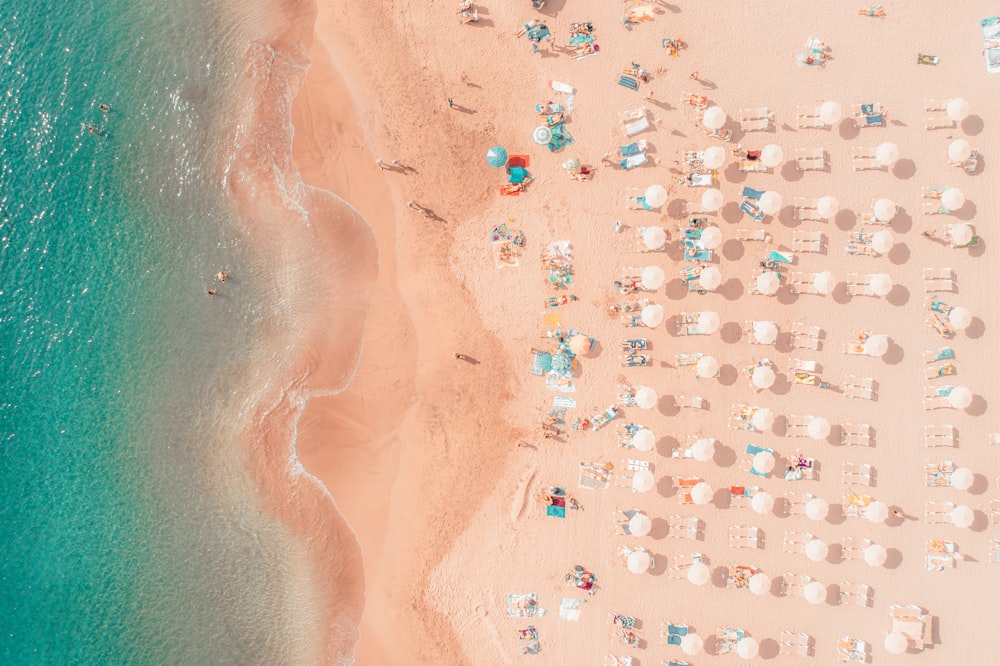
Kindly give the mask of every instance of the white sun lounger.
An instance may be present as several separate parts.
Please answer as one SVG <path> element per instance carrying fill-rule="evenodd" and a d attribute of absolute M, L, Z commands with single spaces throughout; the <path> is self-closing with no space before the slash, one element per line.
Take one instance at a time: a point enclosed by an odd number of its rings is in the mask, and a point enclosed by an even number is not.
<path fill-rule="evenodd" d="M 797 170 L 803 171 L 814 170 L 823 170 L 827 169 L 826 152 L 823 148 L 796 148 L 794 152 Z"/>

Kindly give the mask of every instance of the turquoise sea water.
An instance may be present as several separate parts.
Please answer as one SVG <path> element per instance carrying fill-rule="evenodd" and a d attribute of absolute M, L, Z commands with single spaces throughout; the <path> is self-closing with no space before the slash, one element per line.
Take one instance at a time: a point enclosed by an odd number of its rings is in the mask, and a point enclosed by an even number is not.
<path fill-rule="evenodd" d="M 3 366 L 0 413 L 0 661 L 6 664 L 221 663 L 303 663 L 310 624 L 307 599 L 298 598 L 290 581 L 305 556 L 281 522 L 261 511 L 235 442 L 232 414 L 240 412 L 247 400 L 229 384 L 246 375 L 260 325 L 271 307 L 260 264 L 248 268 L 245 235 L 224 182 L 232 119 L 245 92 L 245 56 L 256 25 L 251 2 L 239 9 L 249 19 L 240 23 L 218 3 L 181 0 L 175 2 L 10 0 L 0 3 L 0 360 Z M 222 285 L 213 278 L 219 269 L 233 276 Z"/>

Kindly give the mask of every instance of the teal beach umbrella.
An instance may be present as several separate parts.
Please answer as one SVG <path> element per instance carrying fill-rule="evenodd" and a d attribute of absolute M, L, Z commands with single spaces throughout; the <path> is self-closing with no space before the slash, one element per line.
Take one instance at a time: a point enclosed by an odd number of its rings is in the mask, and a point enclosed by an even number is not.
<path fill-rule="evenodd" d="M 505 166 L 508 160 L 508 153 L 502 146 L 493 146 L 487 151 L 486 158 L 487 162 L 491 167 L 498 168 Z"/>

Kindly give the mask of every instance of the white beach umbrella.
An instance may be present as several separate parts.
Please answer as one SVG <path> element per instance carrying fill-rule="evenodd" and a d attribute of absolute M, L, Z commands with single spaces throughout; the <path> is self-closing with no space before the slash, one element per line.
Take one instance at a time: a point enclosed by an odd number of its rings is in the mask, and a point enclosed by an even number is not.
<path fill-rule="evenodd" d="M 782 198 L 777 192 L 771 191 L 765 191 L 761 196 L 759 200 L 759 207 L 761 211 L 768 215 L 774 215 L 782 208 Z"/>
<path fill-rule="evenodd" d="M 867 519 L 872 523 L 876 524 L 884 522 L 889 517 L 889 509 L 887 504 L 880 500 L 876 500 L 869 503 L 866 512 Z"/>
<path fill-rule="evenodd" d="M 963 98 L 954 98 L 949 100 L 946 106 L 946 114 L 949 119 L 955 121 L 961 121 L 967 117 L 970 110 L 969 103 Z"/>
<path fill-rule="evenodd" d="M 807 433 L 810 438 L 819 441 L 824 440 L 829 436 L 831 429 L 829 421 L 822 417 L 812 417 L 807 426 Z"/>
<path fill-rule="evenodd" d="M 715 441 L 710 438 L 699 438 L 691 447 L 691 452 L 694 459 L 700 462 L 706 462 L 710 460 L 714 457 L 715 449 Z"/>
<path fill-rule="evenodd" d="M 886 254 L 891 250 L 895 242 L 893 232 L 885 228 L 872 235 L 871 246 L 874 251 L 880 254 Z"/>
<path fill-rule="evenodd" d="M 952 389 L 948 396 L 948 401 L 951 407 L 958 409 L 966 409 L 972 403 L 973 395 L 969 388 L 962 386 L 957 386 Z"/>
<path fill-rule="evenodd" d="M 709 581 L 711 576 L 709 567 L 705 564 L 701 562 L 697 562 L 688 567 L 686 575 L 688 581 L 693 584 L 699 586 L 703 585 Z"/>
<path fill-rule="evenodd" d="M 772 387 L 776 380 L 776 375 L 773 369 L 768 366 L 756 367 L 751 378 L 752 383 L 756 388 L 765 389 Z"/>
<path fill-rule="evenodd" d="M 963 192 L 957 188 L 949 187 L 941 194 L 941 203 L 943 207 L 950 211 L 955 211 L 962 208 L 966 200 Z"/>
<path fill-rule="evenodd" d="M 704 647 L 704 642 L 702 638 L 696 634 L 690 633 L 682 637 L 680 644 L 682 651 L 689 656 L 694 656 L 700 653 Z"/>
<path fill-rule="evenodd" d="M 951 476 L 952 486 L 959 490 L 968 490 L 972 485 L 974 481 L 974 475 L 971 469 L 964 467 L 960 467 L 955 469 Z"/>
<path fill-rule="evenodd" d="M 641 284 L 644 289 L 651 290 L 655 290 L 662 286 L 665 281 L 665 272 L 660 266 L 645 266 L 641 272 Z"/>
<path fill-rule="evenodd" d="M 807 502 L 805 508 L 807 517 L 815 521 L 822 521 L 827 517 L 829 510 L 829 506 L 826 500 L 820 497 L 814 497 Z"/>
<path fill-rule="evenodd" d="M 760 160 L 767 168 L 774 168 L 780 165 L 784 160 L 784 156 L 782 148 L 775 144 L 766 144 L 761 152 Z"/>
<path fill-rule="evenodd" d="M 641 313 L 641 319 L 643 324 L 648 327 L 654 328 L 662 323 L 665 317 L 665 311 L 662 305 L 656 304 L 652 304 L 644 307 Z"/>
<path fill-rule="evenodd" d="M 759 652 L 759 645 L 755 638 L 749 637 L 744 637 L 737 642 L 736 651 L 738 656 L 742 659 L 751 659 L 757 656 Z"/>
<path fill-rule="evenodd" d="M 885 548 L 879 544 L 871 544 L 864 549 L 863 554 L 863 558 L 868 565 L 874 567 L 879 567 L 883 565 L 887 558 L 887 552 Z"/>
<path fill-rule="evenodd" d="M 711 334 L 715 332 L 719 329 L 721 323 L 718 313 L 711 311 L 700 312 L 698 317 L 697 326 L 699 333 L 704 334 Z"/>
<path fill-rule="evenodd" d="M 634 449 L 645 452 L 652 450 L 655 445 L 655 434 L 650 430 L 646 428 L 641 428 L 632 435 L 631 444 Z"/>
<path fill-rule="evenodd" d="M 653 473 L 648 470 L 644 469 L 636 472 L 632 480 L 632 492 L 641 493 L 647 492 L 652 489 L 655 484 Z"/>
<path fill-rule="evenodd" d="M 748 583 L 748 587 L 752 593 L 760 597 L 769 591 L 771 584 L 770 578 L 765 574 L 758 572 L 750 577 Z"/>
<path fill-rule="evenodd" d="M 949 231 L 950 240 L 953 247 L 963 247 L 967 245 L 971 242 L 974 235 L 974 230 L 972 225 L 963 222 L 950 225 Z"/>
<path fill-rule="evenodd" d="M 760 451 L 753 456 L 752 463 L 752 468 L 757 471 L 765 474 L 769 473 L 773 470 L 776 463 L 775 456 L 770 451 Z"/>
<path fill-rule="evenodd" d="M 667 202 L 668 194 L 666 189 L 661 185 L 650 185 L 645 191 L 644 198 L 647 205 L 653 208 L 658 208 Z"/>
<path fill-rule="evenodd" d="M 889 345 L 889 339 L 887 335 L 879 334 L 881 335 L 870 335 L 863 345 L 863 350 L 866 355 L 877 357 L 883 356 L 888 351 Z"/>
<path fill-rule="evenodd" d="M 884 646 L 887 652 L 894 655 L 899 655 L 905 653 L 908 648 L 908 640 L 906 636 L 898 632 L 891 632 L 886 635 L 884 642 Z"/>
<path fill-rule="evenodd" d="M 627 568 L 629 572 L 636 574 L 641 574 L 647 572 L 651 564 L 651 558 L 647 552 L 638 550 L 630 553 L 627 558 Z"/>
<path fill-rule="evenodd" d="M 715 357 L 708 355 L 700 357 L 696 365 L 696 374 L 699 378 L 703 378 L 707 379 L 716 377 L 719 373 L 720 367 L 719 361 Z"/>
<path fill-rule="evenodd" d="M 821 217 L 828 219 L 834 217 L 837 213 L 839 209 L 839 202 L 834 196 L 822 196 L 817 202 L 817 211 Z"/>
<path fill-rule="evenodd" d="M 721 245 L 723 238 L 722 230 L 717 227 L 708 227 L 703 230 L 700 238 L 699 243 L 704 249 L 713 250 L 717 248 Z"/>
<path fill-rule="evenodd" d="M 693 502 L 697 505 L 704 505 L 709 503 L 713 498 L 714 492 L 711 486 L 706 482 L 703 481 L 698 483 L 692 488 L 690 493 Z"/>
<path fill-rule="evenodd" d="M 971 526 L 974 519 L 974 515 L 972 509 L 966 505 L 958 505 L 950 512 L 949 516 L 952 522 L 956 527 L 963 528 L 967 528 Z"/>
<path fill-rule="evenodd" d="M 546 126 L 537 126 L 532 133 L 532 138 L 535 143 L 539 145 L 546 145 L 552 140 L 552 130 Z"/>
<path fill-rule="evenodd" d="M 816 291 L 824 295 L 829 294 L 833 289 L 835 285 L 835 279 L 831 271 L 823 271 L 822 272 L 816 273 L 813 278 L 813 286 Z"/>
<path fill-rule="evenodd" d="M 766 431 L 772 427 L 774 420 L 774 416 L 772 412 L 769 408 L 760 408 L 751 416 L 751 424 L 757 431 Z"/>
<path fill-rule="evenodd" d="M 652 388 L 643 386 L 638 388 L 635 393 L 635 401 L 637 406 L 643 409 L 651 409 L 656 406 L 658 399 L 657 392 Z"/>
<path fill-rule="evenodd" d="M 776 294 L 780 286 L 780 278 L 776 272 L 769 271 L 765 271 L 758 276 L 755 286 L 757 291 L 764 295 L 770 296 Z"/>
<path fill-rule="evenodd" d="M 646 248 L 650 250 L 658 250 L 664 247 L 666 240 L 666 231 L 661 227 L 646 227 L 642 233 L 642 239 Z"/>
<path fill-rule="evenodd" d="M 702 207 L 705 211 L 714 212 L 720 209 L 724 202 L 724 197 L 720 190 L 712 188 L 702 193 L 701 202 Z M 724 156 L 724 150 L 720 147 L 714 147 L 706 150 L 706 156 L 709 150 L 718 149 Z M 711 168 L 718 168 L 716 167 L 708 167 Z"/>
<path fill-rule="evenodd" d="M 825 101 L 820 108 L 820 118 L 822 122 L 828 125 L 834 124 L 840 120 L 842 113 L 842 108 L 840 104 L 834 101 Z"/>
<path fill-rule="evenodd" d="M 753 327 L 753 333 L 755 341 L 761 344 L 773 344 L 776 340 L 778 333 L 778 329 L 777 325 L 770 321 L 755 321 Z"/>
<path fill-rule="evenodd" d="M 824 560 L 827 556 L 829 551 L 829 547 L 827 543 L 820 539 L 811 539 L 805 546 L 805 554 L 810 561 L 817 562 Z"/>
<path fill-rule="evenodd" d="M 717 130 L 723 127 L 727 120 L 727 116 L 725 112 L 721 107 L 714 106 L 705 110 L 702 120 L 703 125 L 710 130 Z"/>
<path fill-rule="evenodd" d="M 699 285 L 707 291 L 713 291 L 721 285 L 722 278 L 720 269 L 716 266 L 709 266 L 702 270 L 701 274 L 699 276 Z"/>
<path fill-rule="evenodd" d="M 648 535 L 651 530 L 651 520 L 649 516 L 641 512 L 638 512 L 631 517 L 628 524 L 628 530 L 631 535 L 640 537 Z"/>
<path fill-rule="evenodd" d="M 897 206 L 895 202 L 885 198 L 880 198 L 874 203 L 873 212 L 876 219 L 882 222 L 890 222 L 897 212 Z"/>
<path fill-rule="evenodd" d="M 825 600 L 827 593 L 826 587 L 820 581 L 813 581 L 805 586 L 803 593 L 804 598 L 811 604 L 820 604 Z"/>
<path fill-rule="evenodd" d="M 972 148 L 968 141 L 961 139 L 953 140 L 948 148 L 948 156 L 951 161 L 956 162 L 963 162 L 971 157 Z"/>
<path fill-rule="evenodd" d="M 725 163 L 726 155 L 724 148 L 720 146 L 713 146 L 703 150 L 702 161 L 703 165 L 709 169 L 718 169 Z M 708 190 L 717 192 L 719 190 Z"/>
<path fill-rule="evenodd" d="M 772 511 L 775 501 L 774 497 L 770 494 L 764 491 L 760 491 L 753 495 L 751 499 L 751 507 L 753 511 L 761 515 L 766 515 Z"/>
<path fill-rule="evenodd" d="M 957 329 L 967 329 L 972 322 L 972 314 L 969 309 L 960 306 L 956 308 L 952 308 L 948 315 L 948 322 Z"/>
<path fill-rule="evenodd" d="M 582 355 L 587 353 L 591 350 L 592 346 L 591 340 L 587 335 L 577 334 L 570 337 L 569 345 L 572 352 L 577 355 Z"/>
<path fill-rule="evenodd" d="M 878 296 L 885 296 L 892 290 L 893 284 L 891 277 L 888 274 L 880 273 L 869 276 L 869 286 L 874 294 Z"/>
<path fill-rule="evenodd" d="M 886 142 L 877 146 L 875 154 L 876 160 L 880 165 L 888 167 L 895 163 L 899 158 L 899 147 L 894 143 Z"/>

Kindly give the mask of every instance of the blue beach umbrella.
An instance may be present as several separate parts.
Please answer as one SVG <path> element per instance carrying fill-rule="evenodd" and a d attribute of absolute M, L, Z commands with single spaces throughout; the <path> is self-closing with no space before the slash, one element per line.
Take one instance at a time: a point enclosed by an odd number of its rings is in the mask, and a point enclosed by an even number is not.
<path fill-rule="evenodd" d="M 508 153 L 502 146 L 493 146 L 487 151 L 486 160 L 491 167 L 498 168 L 505 166 L 508 161 Z"/>
<path fill-rule="evenodd" d="M 551 371 L 561 374 L 567 374 L 571 372 L 572 364 L 572 357 L 565 353 L 558 353 L 552 356 Z"/>

